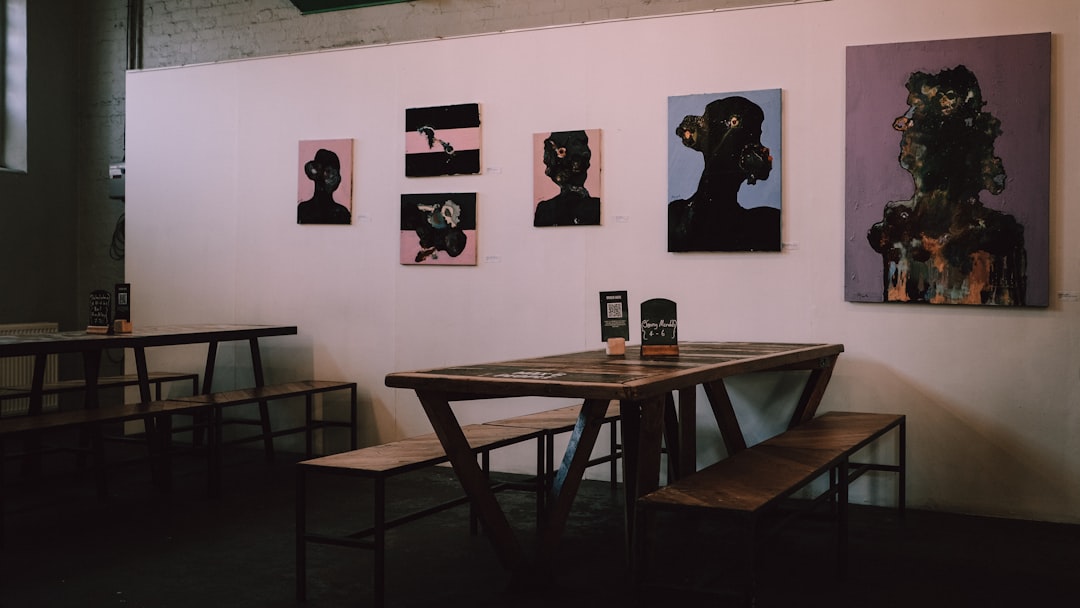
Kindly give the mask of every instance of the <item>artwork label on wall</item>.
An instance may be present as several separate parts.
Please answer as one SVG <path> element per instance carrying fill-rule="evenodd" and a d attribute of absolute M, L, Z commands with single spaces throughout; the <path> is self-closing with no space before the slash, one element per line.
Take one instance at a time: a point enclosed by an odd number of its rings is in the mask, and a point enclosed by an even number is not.
<path fill-rule="evenodd" d="M 405 172 L 407 177 L 421 177 L 480 173 L 480 117 L 478 104 L 462 104 L 458 105 L 406 109 L 406 147 Z"/>
<path fill-rule="evenodd" d="M 476 193 L 445 193 L 440 194 L 405 194 L 401 196 L 400 263 L 407 265 L 477 265 Z"/>
<path fill-rule="evenodd" d="M 353 139 L 331 139 L 299 141 L 297 224 L 351 224 L 352 193 Z"/>
<path fill-rule="evenodd" d="M 669 97 L 667 123 L 668 131 L 668 252 L 707 251 L 781 251 L 782 164 L 781 145 L 781 89 L 713 94 L 701 94 Z"/>
<path fill-rule="evenodd" d="M 1049 302 L 1049 205 L 1050 33 L 848 47 L 847 52 L 845 295 L 846 301 L 1019 306 L 1047 306 Z"/>
<path fill-rule="evenodd" d="M 533 198 L 534 226 L 597 225 L 601 224 L 601 164 L 600 129 L 565 131 L 534 134 L 534 194 Z"/>

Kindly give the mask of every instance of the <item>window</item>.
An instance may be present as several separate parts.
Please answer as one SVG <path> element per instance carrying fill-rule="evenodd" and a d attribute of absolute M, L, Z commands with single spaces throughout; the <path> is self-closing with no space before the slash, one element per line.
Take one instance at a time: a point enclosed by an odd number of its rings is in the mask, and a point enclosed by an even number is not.
<path fill-rule="evenodd" d="M 0 77 L 0 150 L 0 170 L 27 171 L 27 0 L 0 0 Z"/>

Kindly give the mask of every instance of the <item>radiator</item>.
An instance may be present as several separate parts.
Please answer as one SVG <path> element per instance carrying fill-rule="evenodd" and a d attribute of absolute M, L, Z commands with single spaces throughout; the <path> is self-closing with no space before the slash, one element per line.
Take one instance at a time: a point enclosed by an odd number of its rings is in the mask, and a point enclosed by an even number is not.
<path fill-rule="evenodd" d="M 33 356 L 0 357 L 0 414 L 4 416 L 25 414 L 29 407 L 29 398 L 2 399 L 3 388 L 28 387 L 32 384 L 34 360 Z M 58 331 L 58 323 L 54 322 L 0 324 L 0 334 L 29 334 L 54 333 Z M 45 384 L 54 383 L 58 380 L 57 355 L 48 355 L 46 359 Z M 56 410 L 58 401 L 56 395 L 46 395 L 43 400 L 43 410 Z"/>

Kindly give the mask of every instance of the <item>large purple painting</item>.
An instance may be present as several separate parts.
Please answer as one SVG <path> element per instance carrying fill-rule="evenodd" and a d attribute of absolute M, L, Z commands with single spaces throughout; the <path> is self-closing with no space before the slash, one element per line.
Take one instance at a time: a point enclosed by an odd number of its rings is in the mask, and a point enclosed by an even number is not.
<path fill-rule="evenodd" d="M 851 47 L 847 48 L 847 115 L 845 295 L 846 301 L 1025 306 L 1048 306 L 1050 35 L 1045 33 L 994 37 Z"/>

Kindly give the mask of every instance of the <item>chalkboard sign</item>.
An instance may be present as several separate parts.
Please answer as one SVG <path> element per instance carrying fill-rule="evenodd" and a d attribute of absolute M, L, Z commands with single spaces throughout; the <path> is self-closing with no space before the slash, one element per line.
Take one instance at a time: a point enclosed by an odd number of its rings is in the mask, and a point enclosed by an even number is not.
<path fill-rule="evenodd" d="M 108 333 L 110 327 L 112 312 L 112 294 L 106 290 L 95 290 L 91 292 L 89 302 L 89 324 L 87 330 L 90 333 Z"/>
<path fill-rule="evenodd" d="M 670 300 L 659 298 L 644 301 L 641 305 L 641 352 L 642 356 L 659 355 L 675 355 L 679 353 L 678 344 L 676 303 Z"/>

